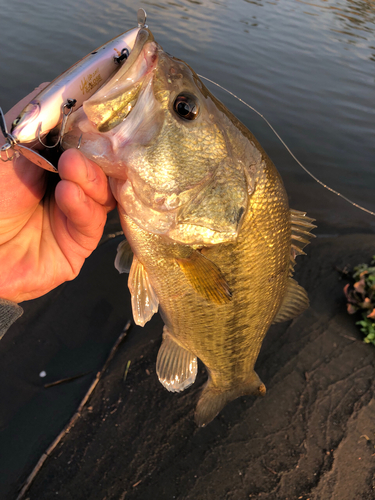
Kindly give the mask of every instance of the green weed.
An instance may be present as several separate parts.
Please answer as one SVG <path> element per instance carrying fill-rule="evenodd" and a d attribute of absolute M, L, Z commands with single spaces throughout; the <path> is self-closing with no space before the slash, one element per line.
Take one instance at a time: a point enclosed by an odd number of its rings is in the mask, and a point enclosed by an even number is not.
<path fill-rule="evenodd" d="M 355 323 L 360 326 L 360 330 L 365 336 L 364 342 L 375 344 L 375 254 L 369 266 L 363 263 L 355 267 L 352 276 L 353 284 L 348 284 L 343 288 L 347 299 L 347 309 L 349 314 L 354 314 L 358 312 L 362 312 L 362 320 Z"/>

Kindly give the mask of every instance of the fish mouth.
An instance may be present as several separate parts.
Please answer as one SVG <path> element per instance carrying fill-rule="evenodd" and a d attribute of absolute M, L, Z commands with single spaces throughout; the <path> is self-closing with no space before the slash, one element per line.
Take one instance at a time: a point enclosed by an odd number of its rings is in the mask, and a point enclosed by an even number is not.
<path fill-rule="evenodd" d="M 79 146 L 80 150 L 88 157 L 97 162 L 108 176 L 124 180 L 128 178 L 129 167 L 128 158 L 129 148 L 122 148 L 134 143 L 142 145 L 148 142 L 160 127 L 161 121 L 159 103 L 154 99 L 153 85 L 155 70 L 158 64 L 161 47 L 155 42 L 152 33 L 147 29 L 141 29 L 128 59 L 113 77 L 108 80 L 94 95 L 84 102 L 82 106 L 69 117 L 66 127 L 62 147 L 66 149 Z"/>
<path fill-rule="evenodd" d="M 87 117 L 95 126 L 99 132 L 108 132 L 117 126 L 126 119 L 133 109 L 137 102 L 145 82 L 149 80 L 149 76 L 153 71 L 157 64 L 159 47 L 154 41 L 154 37 L 148 29 L 144 28 L 139 31 L 132 51 L 128 59 L 119 71 L 96 92 L 91 98 L 84 102 L 83 108 Z"/>

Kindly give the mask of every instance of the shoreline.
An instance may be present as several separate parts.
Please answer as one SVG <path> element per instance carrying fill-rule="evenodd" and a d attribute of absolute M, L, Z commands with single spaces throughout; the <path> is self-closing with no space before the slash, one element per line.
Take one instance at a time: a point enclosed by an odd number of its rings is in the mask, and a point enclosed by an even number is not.
<path fill-rule="evenodd" d="M 327 425 L 336 437 L 335 423 L 329 423 L 330 413 L 320 422 L 318 407 L 334 396 L 331 385 L 339 385 L 342 399 L 349 397 L 348 410 L 340 410 L 337 425 L 344 441 L 353 445 L 359 424 L 361 434 L 371 436 L 373 411 L 370 401 L 375 391 L 373 346 L 365 345 L 352 317 L 346 314 L 343 284 L 333 266 L 353 265 L 369 260 L 374 253 L 375 235 L 351 233 L 332 237 L 320 233 L 307 248 L 307 255 L 297 259 L 296 278 L 309 292 L 311 308 L 294 321 L 273 326 L 267 335 L 257 365 L 257 370 L 268 389 L 265 399 L 241 398 L 232 403 L 205 429 L 196 428 L 192 417 L 198 393 L 205 378 L 201 365 L 197 383 L 180 395 L 169 394 L 160 386 L 155 373 L 156 356 L 162 333 L 162 323 L 158 314 L 143 329 L 133 325 L 129 336 L 118 352 L 98 386 L 87 409 L 42 468 L 26 496 L 31 500 L 55 498 L 56 492 L 65 500 L 117 498 L 126 490 L 126 499 L 143 499 L 157 491 L 155 498 L 175 498 L 186 500 L 195 498 L 230 499 L 261 496 L 266 500 L 298 498 L 297 493 L 322 491 L 322 499 L 353 500 L 354 488 L 362 492 L 362 500 L 373 498 L 367 490 L 369 474 L 375 472 L 368 445 L 360 455 L 363 474 L 345 478 L 333 467 L 326 465 L 339 450 L 335 443 L 328 444 Z M 38 460 L 69 420 L 131 314 L 127 276 L 118 274 L 112 265 L 120 236 L 103 242 L 86 263 L 79 277 L 37 300 L 24 303 L 25 313 L 1 341 L 0 366 L 4 406 L 0 437 L 2 477 L 0 495 L 4 500 L 13 499 Z M 45 389 L 43 384 L 87 372 L 91 373 L 69 383 Z M 284 432 L 277 424 L 280 418 L 286 432 L 295 425 L 299 432 L 270 442 L 270 436 Z M 303 442 L 309 438 L 307 432 L 314 434 L 316 442 L 302 460 Z M 118 226 L 116 214 L 111 214 L 105 233 L 113 233 Z M 260 448 L 267 465 L 261 467 L 251 448 Z M 352 457 L 347 464 L 340 451 L 344 469 L 356 465 Z M 241 487 L 234 471 L 244 469 Z M 129 359 L 131 363 L 125 383 L 121 382 Z M 301 460 L 306 462 L 295 477 L 295 467 Z M 43 369 L 48 373 L 44 380 L 38 376 Z M 353 369 L 364 374 L 353 379 Z M 130 464 L 131 475 L 127 473 L 124 463 Z M 307 403 L 306 408 L 300 399 L 304 393 Z M 323 455 L 332 446 L 333 455 Z M 313 474 L 319 474 L 320 480 L 317 484 Z M 184 472 L 179 479 L 179 466 Z M 284 458 L 276 460 L 277 453 Z M 359 384 L 361 395 L 355 388 Z"/>

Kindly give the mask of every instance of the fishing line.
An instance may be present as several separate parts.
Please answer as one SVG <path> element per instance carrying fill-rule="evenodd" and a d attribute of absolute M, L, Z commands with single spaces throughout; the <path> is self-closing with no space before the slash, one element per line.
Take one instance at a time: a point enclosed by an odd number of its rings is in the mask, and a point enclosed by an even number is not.
<path fill-rule="evenodd" d="M 322 182 L 303 165 L 296 157 L 284 141 L 276 131 L 270 123 L 263 115 L 250 105 L 244 101 L 236 95 L 219 84 L 201 75 L 197 75 L 201 78 L 215 85 L 234 97 L 253 111 L 264 120 L 274 133 L 292 157 L 303 170 L 319 184 L 326 189 L 340 197 L 352 205 L 361 210 L 375 217 L 375 212 L 367 209 L 354 202 L 339 192 L 330 187 Z"/>

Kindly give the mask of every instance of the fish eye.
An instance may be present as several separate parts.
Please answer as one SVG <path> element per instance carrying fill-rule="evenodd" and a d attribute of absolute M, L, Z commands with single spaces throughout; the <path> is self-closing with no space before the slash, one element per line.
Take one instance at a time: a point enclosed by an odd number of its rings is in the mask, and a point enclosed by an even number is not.
<path fill-rule="evenodd" d="M 175 100 L 173 106 L 174 111 L 181 117 L 187 120 L 194 120 L 198 115 L 199 109 L 198 105 L 196 101 L 192 96 L 188 95 L 179 95 Z"/>

